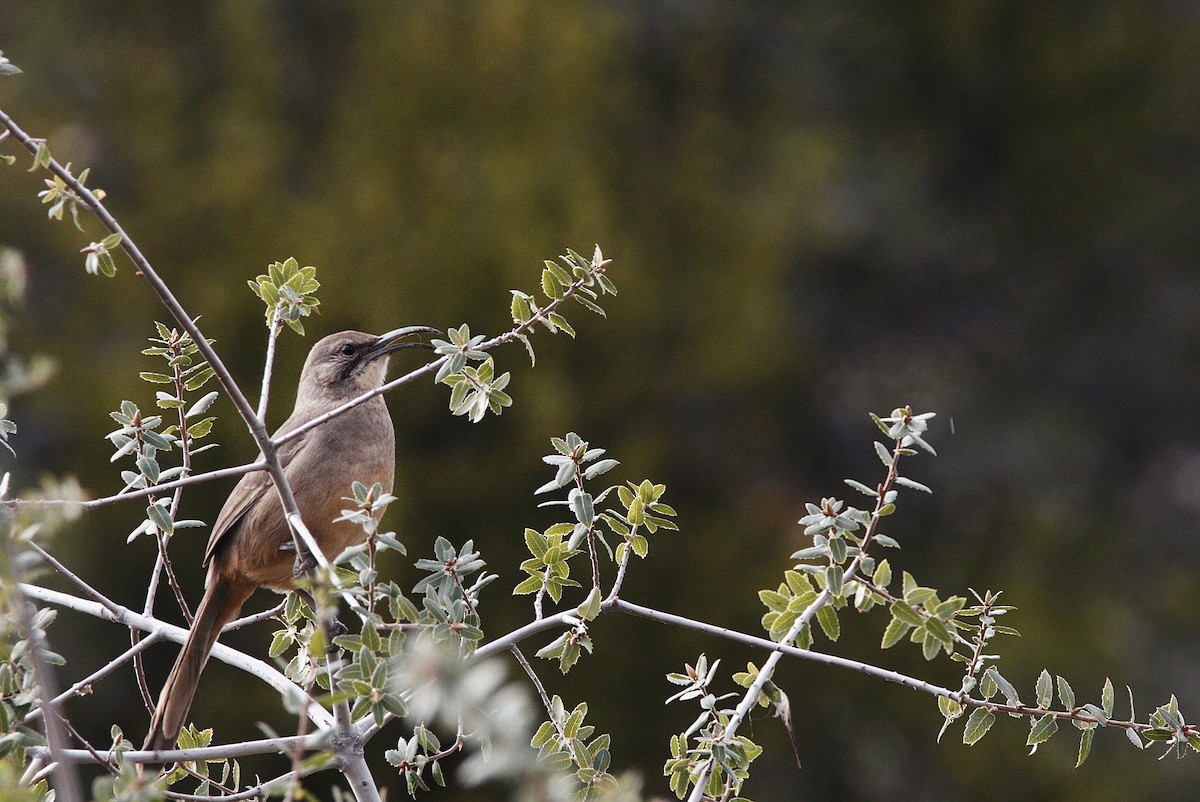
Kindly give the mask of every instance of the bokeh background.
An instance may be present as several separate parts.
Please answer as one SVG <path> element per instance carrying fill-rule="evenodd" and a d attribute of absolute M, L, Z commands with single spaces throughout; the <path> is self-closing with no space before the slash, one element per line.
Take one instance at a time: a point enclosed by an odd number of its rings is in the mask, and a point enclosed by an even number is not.
<path fill-rule="evenodd" d="M 501 579 L 485 596 L 484 619 L 493 634 L 529 618 L 528 598 L 512 599 L 524 528 L 553 522 L 530 493 L 547 478 L 548 438 L 574 429 L 624 463 L 612 477 L 666 482 L 683 531 L 654 537 L 650 559 L 631 571 L 626 598 L 755 633 L 759 588 L 775 585 L 799 546 L 804 502 L 847 492 L 840 479 L 879 480 L 868 413 L 907 403 L 939 413 L 931 438 L 941 455 L 911 462 L 910 474 L 936 489 L 931 499 L 907 492 L 887 531 L 905 545 L 892 564 L 945 591 L 1004 590 L 1023 638 L 1001 642 L 1002 668 L 1028 698 L 1043 666 L 1070 679 L 1078 695 L 1094 702 L 1105 677 L 1134 689 L 1140 715 L 1177 692 L 1185 713 L 1200 717 L 1197 622 L 1200 552 L 1200 226 L 1200 11 L 1194 3 L 814 2 L 365 3 L 297 2 L 5 2 L 0 5 L 0 49 L 26 72 L 0 83 L 0 106 L 106 190 L 116 214 L 254 395 L 264 340 L 261 304 L 244 282 L 287 255 L 319 268 L 322 307 L 306 342 L 284 333 L 272 422 L 282 422 L 310 339 L 336 329 L 469 322 L 474 332 L 506 329 L 509 288 L 534 289 L 543 257 L 602 244 L 621 292 L 605 319 L 574 311 L 577 341 L 539 333 L 536 370 L 518 346 L 495 354 L 513 377 L 514 408 L 474 426 L 446 412 L 444 389 L 420 382 L 389 399 L 400 434 L 398 501 L 387 519 L 418 557 L 437 535 L 475 540 Z M 1099 735 L 1090 761 L 1077 771 L 1072 728 L 1028 758 L 1023 725 L 1003 718 L 979 746 L 963 747 L 957 730 L 935 745 L 940 718 L 932 698 L 832 669 L 787 661 L 778 678 L 791 698 L 805 768 L 798 771 L 778 721 L 756 718 L 749 734 L 767 747 L 745 792 L 757 800 L 1125 800 L 1187 796 L 1200 778 L 1200 764 L 1136 753 L 1118 732 Z M 154 366 L 137 352 L 165 313 L 125 261 L 114 281 L 85 276 L 80 248 L 99 235 L 48 221 L 35 196 L 43 176 L 0 169 L 0 242 L 25 253 L 30 294 L 12 335 L 16 351 L 52 355 L 60 369 L 44 389 L 14 400 L 17 486 L 71 473 L 95 495 L 120 487 L 103 435 L 121 398 L 149 405 L 154 391 L 135 375 Z M 593 629 L 597 650 L 564 679 L 550 663 L 538 666 L 552 693 L 591 702 L 590 720 L 613 735 L 615 766 L 637 769 L 657 793 L 669 735 L 690 724 L 694 709 L 661 703 L 673 690 L 662 677 L 704 651 L 732 671 L 759 654 L 639 620 L 605 617 Z M 124 542 L 141 509 L 107 509 L 78 523 L 55 544 L 64 561 L 120 602 L 137 606 L 153 555 L 148 541 Z M 289 727 L 270 694 L 214 663 L 193 713 L 228 738 L 251 737 L 259 720 Z M 956 685 L 958 664 L 925 664 L 908 644 L 878 653 L 885 614 L 845 618 L 838 652 Z M 75 708 L 85 733 L 102 743 L 113 721 L 139 741 L 147 719 L 125 671 Z M 70 679 L 128 644 L 123 631 L 64 614 L 52 630 Z M 215 449 L 199 458 L 204 469 L 254 458 L 251 440 L 222 400 Z M 203 530 L 175 543 L 184 586 L 198 599 Z M 231 483 L 188 492 L 183 512 L 210 521 Z M 174 655 L 164 646 L 147 667 L 156 686 Z M 236 643 L 266 652 L 266 628 L 239 634 Z M 450 790 L 431 799 L 495 798 Z"/>

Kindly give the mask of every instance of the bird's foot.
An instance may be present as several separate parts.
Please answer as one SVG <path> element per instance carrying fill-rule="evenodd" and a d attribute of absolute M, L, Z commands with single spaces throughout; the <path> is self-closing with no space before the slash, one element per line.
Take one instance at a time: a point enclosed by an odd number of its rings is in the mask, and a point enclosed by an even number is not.
<path fill-rule="evenodd" d="M 293 567 L 293 577 L 298 578 L 304 576 L 310 575 L 317 565 L 315 558 L 306 551 L 297 553 Z"/>

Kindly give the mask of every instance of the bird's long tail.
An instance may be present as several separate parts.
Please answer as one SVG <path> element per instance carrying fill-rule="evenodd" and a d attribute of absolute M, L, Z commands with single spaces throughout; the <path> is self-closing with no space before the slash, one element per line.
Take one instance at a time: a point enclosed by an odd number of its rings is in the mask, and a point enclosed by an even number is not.
<path fill-rule="evenodd" d="M 245 586 L 228 581 L 213 573 L 195 616 L 192 627 L 161 692 L 143 748 L 147 750 L 169 749 L 173 747 L 190 709 L 201 673 L 224 625 L 234 618 L 254 590 L 254 585 Z"/>

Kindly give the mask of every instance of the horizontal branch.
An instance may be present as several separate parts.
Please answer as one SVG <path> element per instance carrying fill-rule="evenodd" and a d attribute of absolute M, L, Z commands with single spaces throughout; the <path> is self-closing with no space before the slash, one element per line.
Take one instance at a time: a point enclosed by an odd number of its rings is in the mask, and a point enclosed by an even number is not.
<path fill-rule="evenodd" d="M 216 746 L 186 749 L 153 750 L 132 750 L 124 753 L 124 759 L 136 763 L 147 763 L 198 762 L 212 760 L 234 759 L 252 755 L 278 753 L 287 753 L 296 749 L 307 750 L 320 749 L 327 746 L 328 733 L 321 732 L 302 736 L 291 736 L 234 743 Z M 95 754 L 85 749 L 60 749 L 60 757 L 68 762 L 87 763 L 96 762 Z M 30 751 L 37 754 L 45 748 L 36 748 Z"/>
<path fill-rule="evenodd" d="M 35 585 L 23 583 L 20 587 L 28 597 L 147 632 L 158 632 L 164 638 L 181 643 L 187 638 L 188 630 L 133 611 L 117 604 L 115 612 L 98 603 Z M 211 653 L 213 657 L 258 678 L 299 705 L 303 705 L 307 698 L 310 703 L 305 706 L 311 719 L 318 727 L 325 728 L 332 726 L 333 720 L 328 710 L 312 701 L 303 690 L 272 666 L 218 642 Z"/>
<path fill-rule="evenodd" d="M 1131 720 L 1107 719 L 1103 722 L 1080 708 L 1069 710 L 1056 710 L 1032 706 L 1004 704 L 968 696 L 962 693 L 896 672 L 859 661 L 800 648 L 653 609 L 618 599 L 602 607 L 695 631 L 794 657 L 859 672 L 937 696 L 949 698 L 966 707 L 984 708 L 990 711 L 1015 714 L 1027 717 L 1040 718 L 1048 715 L 1058 719 L 1138 731 L 1153 729 L 1152 725 Z M 1190 733 L 1198 731 L 1197 725 L 1187 725 L 1185 731 Z"/>
<path fill-rule="evenodd" d="M 944 696 L 959 700 L 959 693 L 897 672 L 850 659 L 800 648 L 718 626 L 642 606 L 616 598 L 608 608 L 627 614 L 711 635 L 789 656 L 856 671 L 937 696 Z"/>
<path fill-rule="evenodd" d="M 1057 710 L 1021 705 L 1009 705 L 968 696 L 954 690 L 868 663 L 776 642 L 769 639 L 658 610 L 616 598 L 603 601 L 601 612 L 615 611 L 702 633 L 787 656 L 858 672 L 938 697 L 947 697 L 967 707 L 977 707 L 992 711 L 1040 718 L 1048 715 L 1061 720 L 1068 720 L 1138 731 L 1153 729 L 1150 724 L 1129 720 L 1108 719 L 1102 723 L 1082 709 Z M 577 614 L 573 608 L 525 625 L 482 646 L 474 652 L 474 657 L 482 659 L 507 651 L 520 642 L 539 633 L 575 622 Z M 1196 732 L 1196 725 L 1187 725 L 1186 732 Z"/>

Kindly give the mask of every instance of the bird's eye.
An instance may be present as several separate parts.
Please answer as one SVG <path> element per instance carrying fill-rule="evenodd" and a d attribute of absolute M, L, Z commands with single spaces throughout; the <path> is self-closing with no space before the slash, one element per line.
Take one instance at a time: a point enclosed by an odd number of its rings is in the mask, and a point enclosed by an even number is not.
<path fill-rule="evenodd" d="M 354 355 L 356 348 L 350 343 L 343 343 L 338 349 L 339 353 L 344 356 L 350 356 Z"/>

